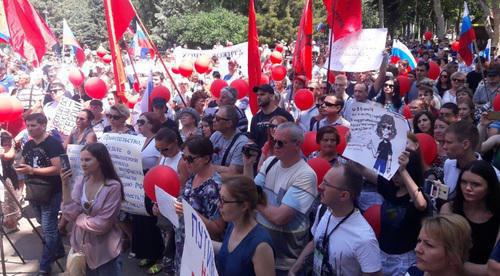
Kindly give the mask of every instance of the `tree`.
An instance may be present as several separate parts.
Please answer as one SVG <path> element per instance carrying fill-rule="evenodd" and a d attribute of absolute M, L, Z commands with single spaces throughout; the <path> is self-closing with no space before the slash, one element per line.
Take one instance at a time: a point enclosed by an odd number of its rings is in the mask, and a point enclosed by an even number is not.
<path fill-rule="evenodd" d="M 441 0 L 433 0 L 433 7 L 434 13 L 436 17 L 437 33 L 437 35 L 439 39 L 443 39 L 445 36 L 445 26 L 444 17 L 441 5 Z"/>

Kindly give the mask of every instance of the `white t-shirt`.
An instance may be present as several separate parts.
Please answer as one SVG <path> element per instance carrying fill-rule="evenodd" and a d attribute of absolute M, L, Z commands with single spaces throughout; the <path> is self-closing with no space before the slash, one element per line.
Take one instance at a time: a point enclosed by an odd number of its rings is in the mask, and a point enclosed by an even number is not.
<path fill-rule="evenodd" d="M 182 157 L 182 152 L 180 151 L 179 150 L 178 154 L 173 157 L 167 157 L 161 156 L 159 164 L 162 165 L 167 166 L 171 168 L 175 171 L 179 170 L 178 169 L 178 165 Z"/>
<path fill-rule="evenodd" d="M 328 248 L 329 262 L 333 270 L 334 275 L 360 275 L 363 273 L 372 273 L 382 270 L 381 260 L 381 256 L 378 242 L 372 228 L 357 209 L 329 236 Z M 344 217 L 334 217 L 328 208 L 322 217 L 318 218 L 320 208 L 318 208 L 314 224 L 311 229 L 314 239 L 314 243 L 315 253 L 317 252 L 317 248 L 322 244 L 324 239 L 332 230 Z M 321 267 L 322 259 L 319 259 L 317 254 L 314 254 L 314 263 L 313 267 Z"/>
<path fill-rule="evenodd" d="M 143 170 L 151 169 L 152 167 L 156 166 L 157 162 L 160 157 L 160 153 L 156 148 L 154 139 L 151 139 L 150 141 L 145 148 L 141 151 L 142 161 Z"/>
<path fill-rule="evenodd" d="M 449 102 L 453 102 L 451 103 L 457 104 L 456 97 L 457 96 L 452 95 L 450 91 L 451 90 L 448 90 L 444 92 L 442 99 L 442 104 L 448 103 Z"/>
<path fill-rule="evenodd" d="M 328 126 L 334 126 L 341 125 L 350 128 L 350 122 L 343 118 L 344 117 L 340 117 L 334 122 L 333 123 L 328 121 L 327 118 L 324 118 L 319 121 L 319 123 L 315 124 L 313 130 L 317 130 L 316 131 L 323 127 Z"/>

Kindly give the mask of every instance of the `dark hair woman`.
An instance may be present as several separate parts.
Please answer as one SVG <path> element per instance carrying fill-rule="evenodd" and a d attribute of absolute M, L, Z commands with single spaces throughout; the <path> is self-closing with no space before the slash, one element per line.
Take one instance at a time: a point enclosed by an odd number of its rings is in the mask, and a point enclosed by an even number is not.
<path fill-rule="evenodd" d="M 382 90 L 376 100 L 376 101 L 384 106 L 387 110 L 401 114 L 402 112 L 403 105 L 400 94 L 400 87 L 399 82 L 395 79 L 390 78 L 386 78 Z"/>
<path fill-rule="evenodd" d="M 431 112 L 427 111 L 423 111 L 416 114 L 413 120 L 413 131 L 415 134 L 422 133 L 426 133 L 432 136 L 433 136 L 434 132 L 434 126 L 435 118 Z"/>
<path fill-rule="evenodd" d="M 70 187 L 72 170 L 61 171 L 63 194 L 63 204 L 62 213 L 67 220 L 74 223 L 70 240 L 72 252 L 83 252 L 86 260 L 85 275 L 121 275 L 121 266 L 119 261 L 122 245 L 122 233 L 118 225 L 118 219 L 123 197 L 123 189 L 121 181 L 116 172 L 106 146 L 100 143 L 95 143 L 84 146 L 80 154 L 81 166 L 83 173 L 83 177 L 76 177 L 72 191 Z"/>
<path fill-rule="evenodd" d="M 65 150 L 69 144 L 85 145 L 89 143 L 93 143 L 97 142 L 97 138 L 92 128 L 92 120 L 94 119 L 94 115 L 90 110 L 84 109 L 79 112 L 77 116 L 75 128 L 72 130 L 70 135 L 66 138 L 64 145 Z"/>
<path fill-rule="evenodd" d="M 442 70 L 439 76 L 438 80 L 436 80 L 436 82 L 435 86 L 440 96 L 442 97 L 445 91 L 451 89 L 451 77 L 448 71 L 446 70 Z"/>

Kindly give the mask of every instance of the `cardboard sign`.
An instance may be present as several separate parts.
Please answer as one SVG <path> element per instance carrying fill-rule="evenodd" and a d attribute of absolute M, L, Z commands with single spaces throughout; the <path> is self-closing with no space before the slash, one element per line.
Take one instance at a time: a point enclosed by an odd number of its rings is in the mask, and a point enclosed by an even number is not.
<path fill-rule="evenodd" d="M 181 276 L 218 276 L 215 263 L 215 256 L 211 239 L 209 233 L 200 217 L 198 215 L 196 211 L 183 199 L 183 213 L 185 225 L 185 236 L 180 273 Z"/>
<path fill-rule="evenodd" d="M 159 210 L 161 214 L 165 217 L 177 228 L 179 227 L 179 217 L 176 212 L 175 207 L 174 205 L 177 200 L 177 199 L 169 194 L 159 187 L 155 185 L 155 193 Z"/>
<path fill-rule="evenodd" d="M 330 59 L 330 70 L 334 71 L 349 72 L 364 72 L 374 70 L 378 70 L 383 60 L 383 53 L 385 49 L 387 30 L 385 27 L 380 29 L 364 29 L 353 33 L 334 42 L 332 48 Z M 328 68 L 328 62 L 326 62 L 323 68 Z"/>
<path fill-rule="evenodd" d="M 396 173 L 399 167 L 398 158 L 405 149 L 407 141 L 407 134 L 410 130 L 408 123 L 400 114 L 393 113 L 380 106 L 376 106 L 366 103 L 355 102 L 351 107 L 352 117 L 350 131 L 350 138 L 343 154 L 343 156 L 359 163 L 366 167 L 371 169 L 388 180 Z"/>
<path fill-rule="evenodd" d="M 74 127 L 76 126 L 76 121 L 78 114 L 83 108 L 82 104 L 71 99 L 66 97 L 61 97 L 61 99 L 57 105 L 57 106 L 54 118 L 48 122 L 47 129 L 51 129 L 56 128 L 60 132 L 65 135 L 69 135 Z"/>

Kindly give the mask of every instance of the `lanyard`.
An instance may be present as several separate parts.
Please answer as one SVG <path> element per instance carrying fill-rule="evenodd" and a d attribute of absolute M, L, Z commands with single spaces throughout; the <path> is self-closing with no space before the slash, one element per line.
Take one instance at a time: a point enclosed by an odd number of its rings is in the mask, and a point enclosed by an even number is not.
<path fill-rule="evenodd" d="M 322 244 L 322 248 L 325 248 L 323 249 L 328 250 L 328 249 L 324 247 L 326 246 L 327 242 L 334 231 L 338 229 L 342 223 L 343 223 L 352 215 L 355 210 L 355 208 L 353 208 L 353 210 L 336 225 L 327 235 L 327 231 L 330 220 L 333 215 L 331 213 L 328 219 L 327 224 L 325 229 L 324 238 Z"/>

